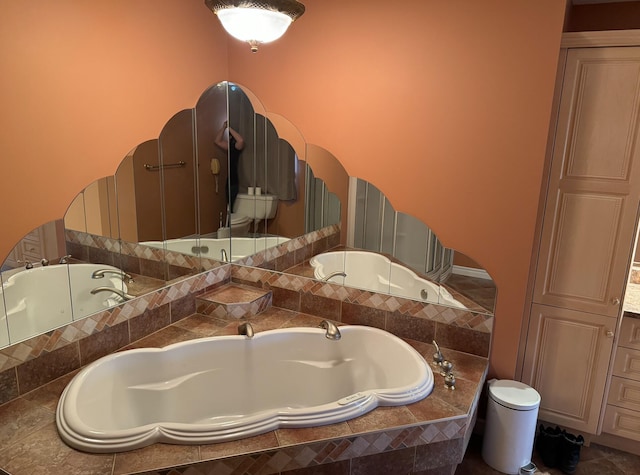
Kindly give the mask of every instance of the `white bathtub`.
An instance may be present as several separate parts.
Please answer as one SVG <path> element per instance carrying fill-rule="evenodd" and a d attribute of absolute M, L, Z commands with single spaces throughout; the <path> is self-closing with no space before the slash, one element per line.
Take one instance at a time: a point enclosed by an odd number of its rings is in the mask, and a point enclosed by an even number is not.
<path fill-rule="evenodd" d="M 322 281 L 332 274 L 342 271 L 346 276 L 336 275 L 328 279 L 329 282 L 338 283 L 357 288 L 394 295 L 434 303 L 438 303 L 459 308 L 466 308 L 462 303 L 458 301 L 443 287 L 433 282 L 421 278 L 409 268 L 393 262 L 383 255 L 374 252 L 362 251 L 330 251 L 311 257 L 310 264 L 314 269 L 314 277 Z"/>
<path fill-rule="evenodd" d="M 266 236 L 253 238 L 249 237 L 217 238 L 204 238 L 192 239 L 188 238 L 180 239 L 174 239 L 163 241 L 153 241 L 141 242 L 140 244 L 182 253 L 183 254 L 205 257 L 211 259 L 224 260 L 222 249 L 231 261 L 236 261 L 271 247 L 274 247 L 289 240 L 288 238 L 277 236 Z"/>
<path fill-rule="evenodd" d="M 63 264 L 59 265 L 40 266 L 15 272 L 11 271 L 3 274 L 3 281 L 0 291 L 0 298 L 4 298 L 5 305 L 3 319 L 6 319 L 11 343 L 15 343 L 58 327 L 118 304 L 124 301 L 108 291 L 91 295 L 91 290 L 97 287 L 112 287 L 126 291 L 126 286 L 121 278 L 110 274 L 100 279 L 92 279 L 92 273 L 97 270 L 107 269 L 120 272 L 116 267 L 97 264 Z M 0 305 L 0 312 L 4 309 Z"/>
<path fill-rule="evenodd" d="M 309 427 L 340 422 L 363 414 L 379 405 L 404 405 L 423 399 L 433 389 L 433 373 L 423 358 L 408 344 L 391 334 L 373 327 L 341 326 L 342 339 L 338 341 L 328 340 L 320 328 L 291 328 L 259 332 L 251 339 L 241 336 L 221 336 L 181 342 L 162 349 L 135 349 L 109 355 L 87 366 L 65 388 L 57 408 L 58 432 L 68 445 L 83 451 L 103 453 L 131 450 L 158 442 L 181 444 L 203 444 L 240 439 L 284 427 Z"/>

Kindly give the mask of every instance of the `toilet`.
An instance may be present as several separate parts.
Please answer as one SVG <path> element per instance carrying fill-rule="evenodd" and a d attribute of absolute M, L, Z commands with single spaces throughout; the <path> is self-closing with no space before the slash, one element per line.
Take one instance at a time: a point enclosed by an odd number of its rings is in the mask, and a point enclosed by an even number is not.
<path fill-rule="evenodd" d="M 254 229 L 257 229 L 257 226 L 260 221 L 274 218 L 276 214 L 278 202 L 277 196 L 270 194 L 252 195 L 239 193 L 236 198 L 232 215 L 236 214 L 239 218 L 241 216 L 247 218 L 249 222 L 254 221 Z M 235 232 L 232 224 L 232 236 L 238 236 Z"/>
<path fill-rule="evenodd" d="M 225 227 L 219 228 L 217 232 L 217 238 L 227 238 L 231 236 L 236 237 L 244 237 L 248 236 L 251 223 L 252 219 L 247 216 L 237 213 L 231 213 L 229 221 L 230 227 Z"/>

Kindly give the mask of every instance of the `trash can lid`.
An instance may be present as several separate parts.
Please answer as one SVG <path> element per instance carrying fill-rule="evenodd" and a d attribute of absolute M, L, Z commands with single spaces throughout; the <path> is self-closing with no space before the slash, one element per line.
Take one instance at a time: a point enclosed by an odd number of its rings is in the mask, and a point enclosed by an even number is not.
<path fill-rule="evenodd" d="M 489 382 L 489 394 L 492 399 L 506 407 L 517 410 L 529 410 L 537 408 L 540 403 L 540 395 L 536 390 L 525 384 L 517 381 L 507 380 L 493 380 Z"/>

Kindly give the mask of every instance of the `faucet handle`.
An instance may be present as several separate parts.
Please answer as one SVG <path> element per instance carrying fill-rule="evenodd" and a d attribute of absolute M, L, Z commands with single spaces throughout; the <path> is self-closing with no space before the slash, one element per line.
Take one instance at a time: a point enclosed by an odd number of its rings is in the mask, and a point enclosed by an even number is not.
<path fill-rule="evenodd" d="M 444 360 L 444 357 L 436 341 L 434 339 L 432 342 L 436 350 L 436 354 L 435 352 L 433 356 L 433 361 L 436 365 L 440 366 Z"/>
<path fill-rule="evenodd" d="M 69 259 L 73 256 L 69 254 L 69 255 L 62 256 L 59 261 L 59 264 L 67 264 L 69 263 Z"/>

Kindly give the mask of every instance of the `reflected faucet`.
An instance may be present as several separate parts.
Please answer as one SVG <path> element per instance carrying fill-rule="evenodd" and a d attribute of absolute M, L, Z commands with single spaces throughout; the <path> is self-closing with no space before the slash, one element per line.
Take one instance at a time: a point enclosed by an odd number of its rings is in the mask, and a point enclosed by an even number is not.
<path fill-rule="evenodd" d="M 127 278 L 129 282 L 133 282 L 133 279 L 131 275 L 123 271 L 119 270 L 104 269 L 100 269 L 93 272 L 91 276 L 94 279 L 98 279 L 102 278 L 107 274 L 115 274 L 123 279 Z"/>
<path fill-rule="evenodd" d="M 340 340 L 341 334 L 338 328 L 334 323 L 327 320 L 323 320 L 318 326 L 326 330 L 326 335 L 325 333 L 326 338 L 335 341 Z"/>
<path fill-rule="evenodd" d="M 245 335 L 248 339 L 253 338 L 254 334 L 254 331 L 252 325 L 248 322 L 244 322 L 238 326 L 238 334 L 241 335 Z"/>
<path fill-rule="evenodd" d="M 66 256 L 61 257 L 59 261 L 59 264 L 67 264 L 69 263 L 69 259 L 73 256 L 69 255 L 64 255 Z"/>
<path fill-rule="evenodd" d="M 229 262 L 228 255 L 226 249 L 222 248 L 221 251 L 221 259 L 225 262 Z"/>
<path fill-rule="evenodd" d="M 328 281 L 332 278 L 338 276 L 346 277 L 347 276 L 345 272 L 341 271 L 337 271 L 332 273 L 331 273 L 320 280 L 324 281 L 322 282 L 326 282 Z"/>
<path fill-rule="evenodd" d="M 110 292 L 115 294 L 122 298 L 125 301 L 132 300 L 130 299 L 136 298 L 135 297 L 124 292 L 123 290 L 111 287 L 98 287 L 91 290 L 90 293 L 94 295 L 100 292 Z"/>
<path fill-rule="evenodd" d="M 16 261 L 20 264 L 25 264 L 25 269 L 32 269 L 33 267 L 33 265 L 29 260 L 25 259 L 24 261 L 20 260 Z"/>

